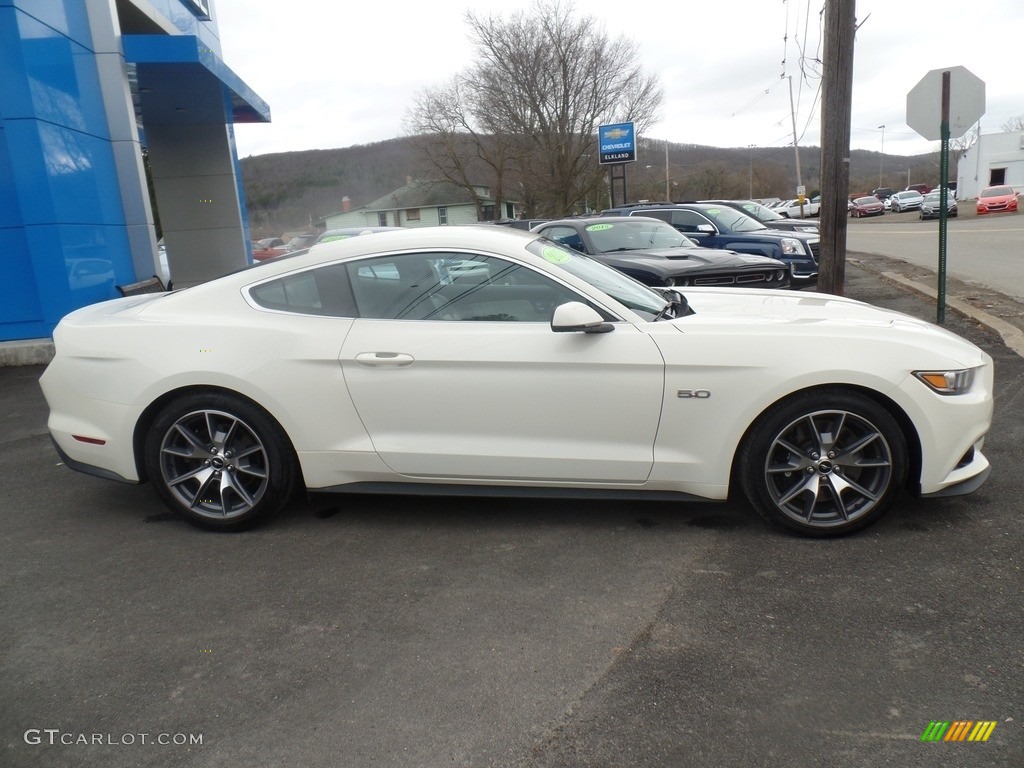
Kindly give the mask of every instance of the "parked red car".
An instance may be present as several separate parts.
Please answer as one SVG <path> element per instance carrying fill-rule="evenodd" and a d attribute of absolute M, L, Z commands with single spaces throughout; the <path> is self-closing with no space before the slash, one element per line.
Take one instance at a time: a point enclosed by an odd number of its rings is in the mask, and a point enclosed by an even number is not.
<path fill-rule="evenodd" d="M 262 261 L 277 257 L 288 252 L 285 248 L 281 247 L 276 248 L 268 247 L 257 242 L 252 244 L 252 251 L 254 260 L 258 261 Z"/>
<path fill-rule="evenodd" d="M 999 185 L 983 189 L 976 200 L 976 215 L 998 212 L 1018 212 L 1018 196 L 1012 187 L 1007 185 Z"/>
<path fill-rule="evenodd" d="M 880 215 L 884 215 L 885 209 L 883 202 L 873 195 L 861 197 L 854 199 L 850 208 L 851 216 L 857 218 L 867 216 Z"/>

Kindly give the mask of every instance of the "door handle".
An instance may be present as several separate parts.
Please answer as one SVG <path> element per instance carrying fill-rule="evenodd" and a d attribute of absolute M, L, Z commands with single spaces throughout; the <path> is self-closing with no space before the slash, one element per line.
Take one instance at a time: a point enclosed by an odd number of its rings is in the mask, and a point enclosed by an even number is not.
<path fill-rule="evenodd" d="M 366 352 L 355 355 L 355 361 L 359 364 L 371 367 L 402 367 L 410 365 L 414 362 L 413 356 L 404 353 L 384 352 Z"/>

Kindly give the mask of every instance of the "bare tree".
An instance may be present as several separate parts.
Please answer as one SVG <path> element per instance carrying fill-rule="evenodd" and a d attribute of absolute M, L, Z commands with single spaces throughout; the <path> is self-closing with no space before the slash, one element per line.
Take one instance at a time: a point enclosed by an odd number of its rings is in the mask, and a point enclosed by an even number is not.
<path fill-rule="evenodd" d="M 955 169 L 956 165 L 964 154 L 980 140 L 980 122 L 978 122 L 962 136 L 954 139 L 950 139 L 949 148 L 950 155 L 949 160 L 951 167 Z"/>
<path fill-rule="evenodd" d="M 642 72 L 637 45 L 623 37 L 612 39 L 592 17 L 575 18 L 573 5 L 556 0 L 538 0 L 528 12 L 516 12 L 510 19 L 468 12 L 466 18 L 475 52 L 475 63 L 457 76 L 451 85 L 426 91 L 416 102 L 409 118 L 413 133 L 423 134 L 429 161 L 448 179 L 464 185 L 475 181 L 467 176 L 460 183 L 452 176 L 486 170 L 494 180 L 499 205 L 506 195 L 525 202 L 529 216 L 557 216 L 574 212 L 586 202 L 600 199 L 604 173 L 598 164 L 597 127 L 604 123 L 634 121 L 638 135 L 652 123 L 663 98 L 657 79 Z M 466 166 L 452 154 L 470 149 L 477 168 Z"/>
<path fill-rule="evenodd" d="M 501 185 L 505 177 L 507 151 L 500 139 L 479 133 L 470 119 L 466 105 L 465 88 L 462 78 L 457 76 L 445 85 L 422 92 L 416 99 L 414 111 L 416 118 L 416 142 L 430 165 L 441 178 L 467 190 L 474 201 L 478 218 L 482 215 L 483 201 L 478 190 L 483 175 L 496 180 L 497 186 L 495 192 L 496 206 L 500 210 L 503 197 Z"/>
<path fill-rule="evenodd" d="M 1018 115 L 1006 121 L 1001 127 L 1004 132 L 1011 132 L 1024 131 L 1024 115 Z"/>

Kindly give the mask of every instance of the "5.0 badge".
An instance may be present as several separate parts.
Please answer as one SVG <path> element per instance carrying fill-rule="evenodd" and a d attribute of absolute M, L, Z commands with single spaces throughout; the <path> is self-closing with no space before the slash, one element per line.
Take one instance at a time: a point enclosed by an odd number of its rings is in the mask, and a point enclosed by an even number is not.
<path fill-rule="evenodd" d="M 696 389 L 694 390 L 684 389 L 677 391 L 677 397 L 688 399 L 707 399 L 711 397 L 710 391 L 705 389 Z"/>

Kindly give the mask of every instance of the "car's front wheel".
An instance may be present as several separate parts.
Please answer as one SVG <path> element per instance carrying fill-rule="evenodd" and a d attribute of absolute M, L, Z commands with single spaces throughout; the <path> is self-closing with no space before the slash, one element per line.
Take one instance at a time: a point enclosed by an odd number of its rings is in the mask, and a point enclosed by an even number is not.
<path fill-rule="evenodd" d="M 799 394 L 770 408 L 752 427 L 740 452 L 738 472 L 744 493 L 757 511 L 774 524 L 805 535 L 820 537 L 848 534 L 876 522 L 896 498 L 904 484 L 908 465 L 906 439 L 892 415 L 874 400 L 862 394 L 845 390 L 822 390 Z"/>
<path fill-rule="evenodd" d="M 293 451 L 282 429 L 266 412 L 247 401 L 227 393 L 193 393 L 172 401 L 158 414 L 147 435 L 144 446 L 146 470 L 159 495 L 169 507 L 192 524 L 208 529 L 226 531 L 241 530 L 255 525 L 280 510 L 293 494 L 299 473 Z"/>

